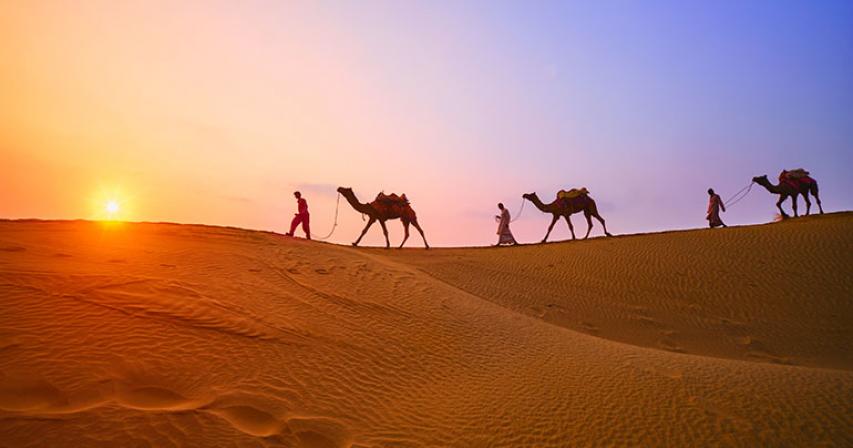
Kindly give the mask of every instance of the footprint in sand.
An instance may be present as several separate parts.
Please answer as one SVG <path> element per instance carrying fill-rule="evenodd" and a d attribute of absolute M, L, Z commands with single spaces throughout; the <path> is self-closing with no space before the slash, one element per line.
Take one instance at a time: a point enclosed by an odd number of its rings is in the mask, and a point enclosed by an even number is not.
<path fill-rule="evenodd" d="M 297 437 L 302 446 L 316 448 L 335 448 L 347 446 L 349 437 L 348 433 L 343 425 L 335 420 L 329 418 L 319 417 L 293 417 L 286 421 L 288 427 Z"/>
<path fill-rule="evenodd" d="M 745 323 L 735 320 L 727 318 L 721 317 L 722 318 L 717 318 L 718 323 L 729 326 L 739 327 L 747 325 Z"/>
<path fill-rule="evenodd" d="M 686 353 L 686 350 L 681 347 L 675 342 L 670 340 L 668 336 L 663 337 L 665 338 L 658 340 L 657 345 L 661 349 L 677 353 Z"/>
<path fill-rule="evenodd" d="M 67 398 L 54 386 L 40 377 L 16 377 L 0 376 L 0 410 L 11 411 L 26 411 L 46 409 L 61 406 L 67 403 Z"/>
<path fill-rule="evenodd" d="M 231 424 L 234 428 L 247 434 L 259 437 L 267 437 L 278 434 L 286 434 L 295 438 L 298 446 L 317 448 L 336 448 L 346 446 L 349 441 L 348 432 L 342 424 L 333 419 L 321 417 L 300 417 L 280 418 L 255 406 L 243 405 L 219 406 L 211 405 L 204 410 L 222 418 Z"/>
<path fill-rule="evenodd" d="M 767 362 L 786 365 L 794 365 L 796 364 L 792 358 L 778 355 L 769 349 L 759 340 L 751 336 L 744 336 L 736 338 L 736 343 L 746 348 L 746 357 L 755 358 Z"/>
<path fill-rule="evenodd" d="M 176 266 L 177 265 L 171 264 L 169 264 L 161 263 L 160 266 L 166 268 L 175 268 Z"/>
<path fill-rule="evenodd" d="M 285 424 L 274 416 L 266 412 L 250 406 L 229 406 L 216 409 L 211 409 L 210 412 L 221 417 L 227 421 L 237 429 L 248 434 L 261 437 L 269 436 L 280 432 Z"/>
<path fill-rule="evenodd" d="M 584 321 L 583 320 L 580 324 L 581 328 L 590 333 L 597 333 L 599 330 L 598 326 L 592 323 Z"/>
<path fill-rule="evenodd" d="M 255 268 L 252 268 L 248 269 L 248 272 L 259 273 L 263 271 L 260 269 Z"/>
<path fill-rule="evenodd" d="M 665 324 L 651 317 L 643 315 L 633 315 L 632 318 L 644 324 L 654 327 L 662 328 L 665 327 Z"/>
<path fill-rule="evenodd" d="M 736 337 L 735 342 L 739 345 L 745 346 L 749 346 L 754 343 L 754 339 L 750 336 L 743 336 L 741 337 Z"/>
<path fill-rule="evenodd" d="M 5 252 L 22 252 L 26 251 L 26 247 L 16 246 L 7 246 L 0 248 L 0 250 L 1 250 Z"/>
<path fill-rule="evenodd" d="M 192 400 L 172 390 L 156 386 L 139 386 L 133 387 L 123 386 L 119 386 L 116 391 L 115 400 L 120 404 L 129 408 L 144 410 L 182 410 L 198 408 L 203 402 L 196 400 Z"/>

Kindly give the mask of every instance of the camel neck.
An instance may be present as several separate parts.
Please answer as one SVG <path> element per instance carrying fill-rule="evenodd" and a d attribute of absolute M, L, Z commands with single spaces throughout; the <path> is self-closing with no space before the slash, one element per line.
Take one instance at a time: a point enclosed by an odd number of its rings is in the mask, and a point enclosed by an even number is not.
<path fill-rule="evenodd" d="M 765 182 L 758 182 L 758 183 L 770 192 L 775 194 L 780 192 L 779 186 L 775 185 L 768 181 L 763 181 Z"/>
<path fill-rule="evenodd" d="M 360 203 L 357 198 L 354 194 L 347 194 L 343 196 L 346 198 L 346 199 L 355 210 L 363 213 L 367 213 L 370 206 L 367 204 Z"/>
<path fill-rule="evenodd" d="M 544 204 L 538 197 L 537 195 L 533 195 L 530 200 L 534 205 L 536 207 L 541 211 L 545 212 L 549 212 L 550 211 L 548 205 Z"/>

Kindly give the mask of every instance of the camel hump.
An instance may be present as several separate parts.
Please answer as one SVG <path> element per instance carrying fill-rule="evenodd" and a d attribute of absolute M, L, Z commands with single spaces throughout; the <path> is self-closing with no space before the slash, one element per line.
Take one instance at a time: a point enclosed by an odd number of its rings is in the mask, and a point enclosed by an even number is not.
<path fill-rule="evenodd" d="M 569 190 L 560 190 L 557 194 L 557 199 L 572 199 L 581 196 L 585 196 L 589 194 L 588 188 L 584 187 L 578 188 L 573 188 Z"/>
<path fill-rule="evenodd" d="M 780 174 L 779 179 L 780 183 L 786 183 L 791 185 L 796 186 L 800 184 L 809 184 L 815 181 L 808 175 L 810 175 L 809 171 L 801 168 L 790 170 L 783 170 Z"/>
<path fill-rule="evenodd" d="M 808 177 L 810 173 L 806 170 L 801 168 L 796 169 L 783 171 L 788 178 L 796 179 L 806 177 Z"/>
<path fill-rule="evenodd" d="M 376 196 L 376 201 L 382 203 L 386 204 L 401 205 L 408 205 L 409 202 L 405 194 L 398 195 L 394 193 L 388 194 L 383 193 L 385 192 L 381 192 Z"/>

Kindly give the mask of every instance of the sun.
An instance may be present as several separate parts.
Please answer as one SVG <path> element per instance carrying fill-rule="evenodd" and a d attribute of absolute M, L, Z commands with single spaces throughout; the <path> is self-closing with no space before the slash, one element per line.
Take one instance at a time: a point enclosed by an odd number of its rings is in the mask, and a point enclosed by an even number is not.
<path fill-rule="evenodd" d="M 121 213 L 121 204 L 115 197 L 110 199 L 106 199 L 103 203 L 103 215 L 102 219 L 108 221 L 114 221 L 118 220 Z"/>
<path fill-rule="evenodd" d="M 133 216 L 134 208 L 134 197 L 127 194 L 127 190 L 114 186 L 101 186 L 91 194 L 88 199 L 88 204 L 90 208 L 90 219 L 100 221 L 114 223 L 128 220 Z"/>
<path fill-rule="evenodd" d="M 108 200 L 105 204 L 105 210 L 107 214 L 107 215 L 111 217 L 116 215 L 119 212 L 120 208 L 120 204 L 115 200 Z"/>

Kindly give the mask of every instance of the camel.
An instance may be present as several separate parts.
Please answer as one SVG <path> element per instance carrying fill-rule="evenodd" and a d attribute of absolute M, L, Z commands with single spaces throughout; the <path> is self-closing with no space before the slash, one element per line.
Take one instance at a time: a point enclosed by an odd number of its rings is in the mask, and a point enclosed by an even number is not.
<path fill-rule="evenodd" d="M 555 224 L 561 217 L 565 218 L 574 241 L 576 238 L 570 216 L 575 213 L 583 211 L 588 223 L 588 229 L 584 239 L 588 238 L 592 228 L 593 224 L 591 217 L 594 217 L 601 222 L 606 236 L 612 236 L 606 229 L 605 220 L 599 215 L 595 201 L 587 194 L 582 194 L 574 198 L 568 199 L 558 199 L 549 204 L 542 203 L 535 192 L 524 194 L 523 198 L 530 201 L 542 212 L 552 214 L 553 218 L 542 243 L 545 243 Z"/>
<path fill-rule="evenodd" d="M 351 188 L 343 187 L 339 187 L 337 190 L 349 203 L 356 211 L 368 216 L 369 220 L 358 239 L 351 245 L 357 246 L 368 230 L 376 221 L 379 221 L 386 240 L 386 248 L 390 248 L 390 243 L 386 226 L 385 221 L 399 218 L 403 223 L 405 234 L 400 247 L 401 249 L 409 237 L 409 224 L 413 225 L 420 233 L 424 242 L 426 249 L 430 249 L 423 231 L 418 223 L 415 212 L 411 207 L 404 195 L 395 199 L 388 199 L 384 200 L 379 198 L 370 203 L 360 203 L 353 192 Z"/>
<path fill-rule="evenodd" d="M 809 192 L 814 197 L 818 205 L 820 213 L 823 214 L 821 201 L 818 195 L 818 185 L 816 181 L 810 177 L 806 176 L 800 179 L 793 179 L 792 182 L 781 182 L 777 185 L 773 185 L 768 179 L 767 175 L 753 177 L 752 181 L 766 188 L 770 193 L 780 195 L 780 197 L 776 204 L 783 218 L 787 218 L 790 216 L 782 209 L 782 203 L 790 196 L 792 200 L 792 207 L 795 217 L 798 217 L 797 202 L 797 196 L 801 194 L 805 200 L 806 206 L 806 216 L 810 215 L 811 202 L 809 199 Z"/>

